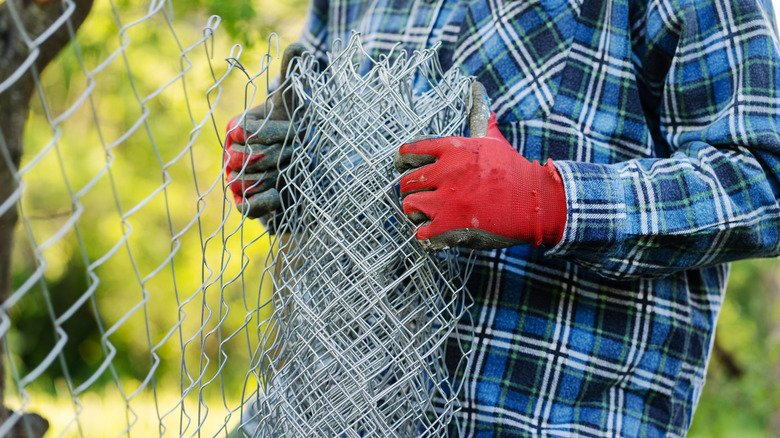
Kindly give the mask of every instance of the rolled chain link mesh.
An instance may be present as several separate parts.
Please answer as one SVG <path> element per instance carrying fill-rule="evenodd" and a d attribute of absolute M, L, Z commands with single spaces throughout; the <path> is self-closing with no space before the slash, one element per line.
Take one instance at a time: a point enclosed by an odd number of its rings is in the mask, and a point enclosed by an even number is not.
<path fill-rule="evenodd" d="M 134 436 L 440 436 L 458 408 L 457 392 L 444 365 L 444 342 L 450 342 L 448 362 L 464 364 L 465 353 L 457 341 L 470 335 L 467 317 L 456 323 L 471 303 L 463 286 L 470 265 L 455 251 L 426 255 L 413 239 L 414 228 L 402 216 L 391 159 L 395 147 L 420 135 L 459 135 L 464 129 L 469 80 L 453 72 L 442 74 L 431 51 L 407 53 L 399 49 L 377 60 L 367 57 L 357 39 L 333 51 L 328 67 L 320 72 L 312 57 L 302 57 L 288 83 L 298 98 L 294 110 L 296 152 L 282 179 L 286 214 L 271 220 L 275 235 L 239 213 L 225 184 L 221 153 L 225 124 L 232 115 L 264 102 L 280 55 L 278 37 L 257 53 L 228 45 L 218 31 L 219 17 L 173 16 L 173 2 L 96 2 L 77 39 L 72 19 L 81 1 L 27 2 L 58 7 L 59 15 L 43 32 L 29 33 L 21 0 L 5 1 L 9 29 L 17 33 L 25 54 L 0 77 L 0 98 L 13 94 L 31 77 L 31 107 L 25 114 L 24 153 L 16 164 L 13 132 L 0 132 L 0 174 L 10 177 L 0 199 L 0 219 L 18 215 L 9 265 L 8 290 L 0 309 L 7 415 L 0 415 L 0 437 L 23 432 L 35 437 L 46 426 L 50 436 L 79 437 Z M 71 44 L 42 73 L 35 64 L 45 41 L 63 31 Z M 11 249 L 11 240 L 5 239 L 0 249 Z M 5 118 L 14 108 L 0 107 Z"/>
<path fill-rule="evenodd" d="M 422 135 L 460 135 L 464 130 L 468 112 L 470 80 L 453 71 L 443 74 L 437 64 L 435 49 L 409 53 L 397 49 L 378 59 L 369 58 L 356 34 L 346 46 L 330 52 L 326 70 L 319 72 L 317 61 L 307 53 L 291 69 L 291 83 L 287 85 L 294 93 L 294 153 L 291 164 L 282 171 L 281 195 L 289 204 L 275 226 L 280 237 L 275 267 L 273 303 L 275 310 L 266 334 L 269 346 L 258 357 L 259 379 L 268 384 L 244 426 L 248 436 L 320 437 L 445 436 L 447 426 L 460 405 L 445 364 L 445 341 L 456 332 L 467 302 L 463 268 L 451 251 L 440 257 L 425 253 L 414 237 L 414 230 L 401 211 L 393 156 L 400 145 Z M 457 363 L 466 356 L 461 349 L 452 360 Z"/>

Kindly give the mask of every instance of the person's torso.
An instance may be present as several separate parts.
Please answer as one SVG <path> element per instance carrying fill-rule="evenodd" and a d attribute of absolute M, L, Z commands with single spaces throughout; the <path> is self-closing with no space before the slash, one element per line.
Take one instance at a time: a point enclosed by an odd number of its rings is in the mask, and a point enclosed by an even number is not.
<path fill-rule="evenodd" d="M 580 435 L 589 436 L 681 436 L 688 429 L 703 383 L 714 327 L 726 282 L 728 266 L 679 273 L 657 279 L 609 280 L 573 263 L 545 257 L 543 249 L 526 246 L 480 252 L 468 286 L 476 303 L 470 312 L 475 326 L 469 365 L 455 377 L 462 380 L 462 410 L 451 436 L 493 436 Z M 400 42 L 406 50 L 427 48 L 439 41 L 442 68 L 458 68 L 485 84 L 503 134 L 528 160 L 569 160 L 599 163 L 616 163 L 637 158 L 667 157 L 673 152 L 656 131 L 659 107 L 656 75 L 668 66 L 658 65 L 658 72 L 642 65 L 645 47 L 637 35 L 644 35 L 643 26 L 653 25 L 647 2 L 608 0 L 541 0 L 515 1 L 385 0 L 359 1 L 316 1 L 327 9 L 325 20 L 327 45 L 338 39 L 346 42 L 356 29 L 372 57 L 386 52 Z"/>

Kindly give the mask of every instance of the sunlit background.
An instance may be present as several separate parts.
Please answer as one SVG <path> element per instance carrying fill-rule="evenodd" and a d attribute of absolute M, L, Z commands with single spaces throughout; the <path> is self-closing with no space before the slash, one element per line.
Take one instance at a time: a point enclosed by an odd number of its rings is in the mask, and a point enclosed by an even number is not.
<path fill-rule="evenodd" d="M 780 436 L 780 260 L 766 259 L 734 263 L 705 388 L 689 435 L 695 437 L 757 437 Z M 242 58 L 248 71 L 257 71 L 267 48 L 268 35 L 275 30 L 282 48 L 296 39 L 302 27 L 307 0 L 255 1 L 186 0 L 174 2 L 179 37 L 196 40 L 210 13 L 219 13 L 224 19 L 213 50 L 216 65 L 220 65 L 236 42 L 246 46 Z M 160 340 L 155 330 L 163 331 L 177 305 L 175 296 L 158 297 L 145 318 L 128 321 L 113 337 L 121 353 L 114 361 L 123 381 L 133 388 L 149 370 L 148 346 Z M 179 50 L 161 24 L 159 29 L 147 26 L 133 34 L 134 65 L 134 77 L 140 90 L 155 90 L 158 76 L 170 77 L 179 67 Z M 12 317 L 19 322 L 8 340 L 19 367 L 40 362 L 55 341 L 47 322 L 50 317 L 44 307 L 31 302 L 16 308 Z M 41 216 L 60 204 L 63 212 L 69 209 L 69 199 L 55 188 L 59 161 L 43 162 L 27 179 L 25 210 L 36 228 L 55 229 L 68 217 Z M 205 93 L 187 96 L 173 90 L 151 103 L 164 116 L 155 121 L 154 139 L 161 145 L 185 142 L 192 127 L 189 114 L 208 111 Z M 61 371 L 53 367 L 49 381 L 34 382 L 28 389 L 31 395 L 29 410 L 40 412 L 53 424 L 49 436 L 79 436 L 68 422 L 75 412 Z M 101 97 L 94 103 L 104 122 L 102 135 L 113 139 L 138 120 L 138 110 L 124 103 L 134 99 L 129 89 L 116 86 L 116 81 L 128 80 L 122 65 L 107 70 L 100 79 Z M 46 278 L 50 295 L 66 303 L 74 301 L 74 292 L 86 290 L 85 267 L 76 244 L 72 241 L 48 248 Z M 99 148 L 83 155 L 79 146 L 89 142 L 99 142 L 98 133 L 91 129 L 92 113 L 84 110 L 61 136 L 61 154 L 79 158 L 63 160 L 78 186 L 80 175 L 89 175 L 106 161 Z M 105 1 L 98 1 L 78 35 L 85 65 L 92 66 L 117 47 L 117 28 L 112 7 Z M 87 85 L 77 80 L 79 68 L 71 49 L 66 49 L 40 80 L 56 114 L 66 109 Z M 109 319 L 138 302 L 138 290 L 127 290 L 127 285 L 138 281 L 118 264 L 101 267 L 101 278 L 110 293 L 96 297 Z M 147 169 L 154 168 L 157 158 L 151 152 L 127 156 L 140 148 L 124 147 L 116 152 L 121 159 L 114 164 L 117 184 L 134 187 L 139 197 L 160 184 L 148 178 Z M 125 418 L 128 407 L 107 380 L 98 382 L 85 401 L 95 421 L 87 436 L 114 436 L 101 429 L 111 418 Z M 89 367 L 68 370 L 76 381 L 90 375 L 102 358 L 99 336 L 75 321 L 66 327 L 74 344 L 65 353 Z M 142 222 L 134 230 L 134 240 L 142 252 L 140 272 L 149 272 L 171 250 L 168 244 L 154 245 L 157 236 L 166 234 L 168 225 L 164 212 L 159 218 Z M 95 254 L 102 254 L 101 241 L 114 242 L 119 231 L 101 217 L 108 192 L 97 191 L 83 200 L 89 214 L 94 215 L 94 227 L 84 230 L 83 239 L 95 243 Z M 219 141 L 212 127 L 197 140 L 202 146 L 194 160 L 195 180 L 210 181 L 222 171 Z M 158 371 L 158 399 L 178 400 L 180 383 L 177 344 L 166 344 L 158 352 L 163 359 L 171 359 L 171 365 Z M 231 117 L 244 109 L 244 78 L 236 75 L 224 84 L 223 102 L 215 108 L 215 120 L 220 131 Z M 168 191 L 172 221 L 187 222 L 196 210 L 186 188 L 173 184 Z M 34 103 L 24 142 L 30 145 L 44 145 L 52 134 L 38 128 L 48 124 L 42 106 Z M 21 246 L 14 254 L 14 287 L 19 287 L 36 267 L 33 253 Z M 197 288 L 201 278 L 199 253 L 184 251 L 178 256 L 192 283 L 178 281 L 182 290 Z M 239 399 L 245 375 L 224 373 L 224 388 L 236 388 L 236 396 L 222 391 L 202 394 L 208 400 Z M 153 399 L 139 397 L 133 400 L 133 413 L 158 418 Z M 204 90 L 213 82 L 207 69 L 191 73 L 189 86 Z M 191 167 L 170 168 L 174 181 L 194 182 Z M 114 1 L 116 10 L 129 18 L 137 11 L 130 0 Z M 250 247 L 249 256 L 263 261 L 267 243 Z M 246 236 L 263 233 L 260 224 L 250 223 L 243 230 Z M 149 141 L 145 136 L 127 139 L 128 145 Z M 136 436 L 155 436 L 160 432 L 153 428 Z M 241 302 L 240 290 L 234 289 L 234 301 Z M 25 150 L 25 160 L 29 160 L 36 150 Z M 220 192 L 210 202 L 220 204 Z M 780 0 L 773 0 L 776 11 L 780 10 Z M 136 199 L 122 199 L 131 206 Z M 230 351 L 237 358 L 246 353 Z M 154 280 L 170 284 L 166 277 Z M 147 326 L 155 339 L 148 339 Z"/>

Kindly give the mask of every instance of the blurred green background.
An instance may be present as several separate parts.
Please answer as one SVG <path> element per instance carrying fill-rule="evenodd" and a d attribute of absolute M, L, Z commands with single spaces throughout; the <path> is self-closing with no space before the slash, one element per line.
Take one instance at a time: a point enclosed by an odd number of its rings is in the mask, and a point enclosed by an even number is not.
<path fill-rule="evenodd" d="M 129 429 L 131 436 L 158 436 L 162 422 L 169 435 L 194 434 L 202 421 L 203 436 L 213 436 L 226 423 L 237 424 L 238 414 L 229 415 L 259 384 L 247 366 L 255 357 L 270 307 L 258 302 L 268 296 L 271 284 L 261 276 L 270 247 L 269 238 L 254 239 L 265 231 L 256 220 L 242 226 L 221 183 L 221 136 L 228 121 L 246 107 L 263 102 L 267 80 L 278 75 L 277 40 L 281 49 L 296 39 L 304 20 L 305 0 L 265 3 L 244 1 L 192 0 L 169 2 L 97 1 L 77 35 L 78 50 L 68 46 L 40 77 L 40 95 L 34 95 L 24 137 L 22 218 L 16 233 L 12 269 L 12 290 L 18 291 L 40 272 L 44 275 L 8 311 L 13 323 L 7 342 L 6 405 L 42 414 L 52 424 L 48 436 L 117 436 Z M 240 60 L 247 74 L 235 69 L 217 88 L 213 85 L 228 71 L 228 57 L 237 55 L 234 44 L 244 45 Z M 211 13 L 223 18 L 213 40 L 198 45 Z M 18 383 L 40 364 L 50 362 L 40 377 Z M 71 311 L 75 312 L 61 324 L 61 337 L 52 321 Z M 248 87 L 247 75 L 259 74 L 270 61 L 270 68 Z M 47 357 L 59 344 L 64 346 L 60 357 Z M 62 238 L 35 250 L 63 230 Z M 165 8 L 148 17 L 151 4 Z M 72 115 L 58 119 L 73 108 Z M 84 73 L 97 71 L 90 79 Z"/>
<path fill-rule="evenodd" d="M 193 186 L 209 186 L 220 173 L 219 140 L 208 125 L 196 140 L 191 159 L 168 168 L 174 182 L 164 195 L 155 196 L 147 209 L 128 222 L 134 227 L 131 242 L 138 273 L 127 272 L 128 260 L 119 255 L 98 269 L 101 285 L 93 301 L 106 325 L 131 315 L 109 339 L 121 353 L 112 361 L 127 393 L 144 386 L 143 380 L 155 365 L 147 353 L 152 345 L 162 362 L 155 375 L 157 388 L 175 387 L 174 393 L 157 393 L 158 403 L 143 394 L 126 403 L 107 372 L 81 400 L 90 399 L 98 408 L 73 406 L 67 382 L 85 382 L 106 357 L 96 330 L 95 310 L 88 305 L 81 306 L 72 322 L 64 326 L 70 337 L 64 353 L 67 363 L 85 365 L 67 368 L 57 362 L 45 372 L 51 378 L 37 380 L 26 388 L 28 395 L 18 394 L 17 405 L 25 402 L 53 422 L 53 433 L 75 434 L 78 428 L 68 424 L 76 409 L 95 409 L 95 415 L 126 419 L 128 405 L 139 417 L 160 415 L 160 400 L 178 401 L 180 362 L 198 362 L 197 348 L 181 354 L 181 345 L 161 338 L 172 328 L 170 308 L 197 313 L 203 303 L 216 298 L 202 294 L 189 309 L 170 288 L 174 277 L 179 290 L 197 290 L 202 280 L 199 234 L 180 238 L 184 249 L 175 256 L 177 271 L 142 280 L 165 261 L 171 249 L 171 239 L 197 212 Z M 757 437 L 780 436 L 780 260 L 770 259 L 734 263 L 719 326 L 713 356 L 690 437 Z M 82 145 L 102 143 L 92 126 L 94 114 L 99 114 L 104 143 L 119 137 L 142 116 L 134 92 L 144 97 L 181 71 L 180 49 L 164 21 L 132 30 L 129 57 L 135 60 L 130 67 L 116 61 L 98 79 L 94 111 L 87 107 L 64 123 L 58 145 L 62 159 L 51 153 L 29 173 L 23 207 L 32 230 L 20 230 L 14 262 L 14 288 L 19 288 L 37 267 L 34 252 L 30 250 L 30 232 L 39 244 L 65 223 L 71 210 L 70 195 L 63 187 L 63 172 L 76 191 L 105 166 L 106 156 L 102 147 L 86 148 Z M 83 251 L 75 234 L 46 250 L 46 291 L 39 286 L 12 309 L 11 316 L 18 323 L 8 339 L 17 373 L 22 375 L 43 359 L 57 341 L 52 331 L 50 313 L 61 315 L 90 285 L 84 260 L 93 261 L 105 254 L 124 233 L 116 212 L 104 205 L 115 198 L 108 184 L 101 184 L 80 201 L 86 206 L 79 237 L 90 245 Z M 155 117 L 149 128 L 158 151 L 148 147 L 149 134 L 132 135 L 113 151 L 117 160 L 112 165 L 116 186 L 134 188 L 120 193 L 118 201 L 125 210 L 153 192 L 161 180 L 161 165 L 180 152 L 196 122 L 209 110 L 204 96 L 217 97 L 207 88 L 214 83 L 211 70 L 197 64 L 183 87 L 172 87 L 146 103 Z M 248 71 L 258 71 L 271 30 L 278 33 L 281 48 L 296 38 L 302 26 L 307 0 L 255 1 L 190 0 L 175 2 L 176 35 L 185 41 L 196 41 L 209 14 L 222 15 L 222 29 L 215 40 L 213 63 L 224 72 L 226 56 L 235 42 L 246 46 L 242 58 Z M 83 64 L 92 69 L 119 45 L 117 15 L 127 23 L 144 12 L 129 0 L 118 0 L 112 5 L 98 1 L 78 36 Z M 68 48 L 40 79 L 51 110 L 57 115 L 69 107 L 88 86 L 72 48 Z M 204 344 L 215 351 L 223 347 L 233 360 L 219 377 L 222 386 L 203 393 L 203 398 L 235 407 L 249 380 L 238 364 L 252 356 L 245 344 L 257 345 L 257 339 L 219 345 L 213 340 Z M 225 82 L 220 104 L 215 107 L 214 122 L 218 131 L 244 107 L 245 78 L 236 75 Z M 26 164 L 53 138 L 42 104 L 34 104 L 26 130 Z M 221 289 L 227 303 L 251 310 L 241 291 L 260 287 L 257 274 L 241 279 L 247 282 Z M 232 240 L 228 245 L 239 255 L 242 246 L 259 271 L 269 247 L 266 241 L 249 246 L 245 240 Z M 220 215 L 204 218 L 202 226 L 206 235 L 220 227 Z M 111 436 L 96 424 L 80 425 L 98 436 Z M 143 312 L 131 310 L 146 293 L 150 300 Z M 246 225 L 245 236 L 263 233 L 258 223 Z M 213 205 L 223 205 L 219 188 L 207 200 Z M 239 330 L 242 322 L 225 321 L 226 330 Z M 216 260 L 225 255 L 218 248 L 207 256 Z M 127 86 L 129 70 L 137 91 Z M 227 401 L 221 388 L 236 388 L 234 396 L 227 390 Z M 172 211 L 170 225 L 165 210 Z M 48 300 L 53 308 L 40 305 Z M 214 310 L 220 310 L 218 298 Z"/>

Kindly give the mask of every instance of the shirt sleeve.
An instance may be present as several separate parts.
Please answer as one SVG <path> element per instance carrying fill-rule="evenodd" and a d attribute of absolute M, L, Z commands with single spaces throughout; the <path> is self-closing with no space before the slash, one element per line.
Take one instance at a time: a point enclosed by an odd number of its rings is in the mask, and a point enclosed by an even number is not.
<path fill-rule="evenodd" d="M 327 61 L 326 54 L 329 49 L 328 32 L 328 16 L 329 0 L 311 0 L 308 7 L 306 17 L 305 24 L 298 41 L 323 64 Z"/>
<path fill-rule="evenodd" d="M 563 180 L 567 198 L 567 223 L 562 241 L 548 252 L 550 256 L 565 257 L 609 277 L 624 278 L 661 275 L 746 258 L 780 255 L 780 46 L 772 19 L 771 4 L 757 0 L 693 1 L 688 9 L 660 2 L 665 11 L 675 11 L 658 26 L 648 26 L 649 49 L 668 53 L 668 72 L 658 80 L 658 141 L 667 142 L 671 152 L 669 158 L 637 159 L 615 164 L 602 164 L 562 161 L 555 162 Z"/>

